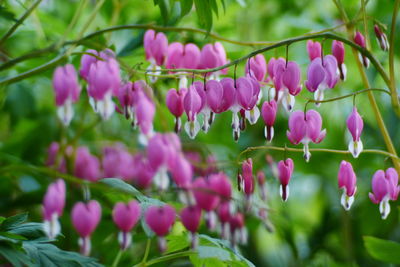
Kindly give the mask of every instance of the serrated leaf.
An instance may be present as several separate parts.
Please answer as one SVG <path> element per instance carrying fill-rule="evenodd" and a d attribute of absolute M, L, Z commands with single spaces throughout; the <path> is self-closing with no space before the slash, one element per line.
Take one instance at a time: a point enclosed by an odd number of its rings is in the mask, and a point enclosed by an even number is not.
<path fill-rule="evenodd" d="M 365 236 L 364 239 L 364 244 L 369 254 L 374 258 L 381 261 L 390 263 L 399 264 L 400 264 L 400 243 L 394 242 L 395 241 L 385 240 L 381 239 L 370 236 Z"/>
<path fill-rule="evenodd" d="M 142 195 L 141 192 L 131 185 L 118 178 L 105 178 L 100 180 L 100 182 L 101 182 L 112 187 L 113 188 L 118 190 L 129 194 L 135 197 L 141 196 Z"/>
<path fill-rule="evenodd" d="M 194 0 L 196 11 L 200 23 L 209 33 L 210 31 L 213 23 L 212 10 L 210 9 L 210 5 L 209 0 Z"/>
<path fill-rule="evenodd" d="M 27 220 L 28 216 L 28 213 L 22 213 L 20 214 L 19 214 L 9 217 L 3 221 L 0 228 L 3 230 L 7 230 L 13 227 L 15 227 L 23 223 Z"/>
<path fill-rule="evenodd" d="M 192 9 L 193 5 L 193 0 L 182 0 L 180 1 L 181 5 L 181 17 L 183 17 L 189 13 Z"/>

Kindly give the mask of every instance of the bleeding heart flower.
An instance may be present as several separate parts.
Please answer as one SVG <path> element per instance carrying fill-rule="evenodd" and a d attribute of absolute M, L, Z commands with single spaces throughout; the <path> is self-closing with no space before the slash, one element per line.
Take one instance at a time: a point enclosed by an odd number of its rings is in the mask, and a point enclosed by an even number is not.
<path fill-rule="evenodd" d="M 240 104 L 241 108 L 245 110 L 245 116 L 251 124 L 255 124 L 260 116 L 260 111 L 256 105 L 259 98 L 260 90 L 260 86 L 256 79 L 245 77 L 241 77 L 236 80 L 237 98 L 237 102 Z"/>
<path fill-rule="evenodd" d="M 223 46 L 220 42 L 216 42 L 215 44 L 207 44 L 202 48 L 200 56 L 200 63 L 199 67 L 202 69 L 207 69 L 219 67 L 224 65 L 228 63 L 225 50 Z M 227 73 L 227 69 L 223 69 L 221 70 L 213 73 L 211 79 L 219 80 L 219 75 L 221 74 L 225 74 Z"/>
<path fill-rule="evenodd" d="M 81 90 L 81 88 L 78 82 L 77 74 L 73 65 L 71 64 L 66 64 L 68 65 L 57 67 L 53 76 L 53 86 L 55 93 L 55 97 L 57 108 L 57 114 L 62 123 L 66 126 L 68 126 L 74 114 L 72 104 L 78 101 Z"/>
<path fill-rule="evenodd" d="M 114 206 L 112 214 L 113 220 L 114 222 L 121 231 L 118 236 L 118 240 L 122 250 L 126 250 L 131 244 L 132 240 L 130 232 L 137 223 L 140 218 L 141 208 L 138 202 L 133 200 L 128 203 L 119 202 Z"/>
<path fill-rule="evenodd" d="M 278 162 L 278 166 L 279 178 L 281 184 L 280 187 L 280 194 L 282 198 L 283 201 L 287 201 L 289 197 L 289 183 L 293 172 L 294 166 L 293 160 L 289 158 L 288 159 L 282 160 Z"/>
<path fill-rule="evenodd" d="M 132 167 L 133 159 L 132 155 L 121 145 L 111 147 L 105 147 L 103 150 L 102 166 L 103 168 L 103 175 L 105 178 L 109 178 L 113 177 L 122 179 L 127 180 L 132 180 L 134 172 Z"/>
<path fill-rule="evenodd" d="M 72 223 L 74 227 L 80 236 L 79 243 L 81 249 L 81 253 L 87 256 L 90 254 L 91 246 L 90 236 L 94 231 L 100 221 L 101 217 L 101 207 L 99 203 L 95 200 L 91 200 L 86 203 L 80 202 L 76 203 L 73 208 L 71 213 Z"/>
<path fill-rule="evenodd" d="M 347 125 L 348 129 L 352 136 L 352 140 L 349 143 L 348 149 L 352 154 L 354 158 L 357 158 L 362 151 L 363 150 L 363 146 L 362 142 L 360 138 L 363 128 L 363 120 L 357 111 L 357 107 L 354 107 L 352 112 L 349 116 L 347 120 Z"/>
<path fill-rule="evenodd" d="M 233 246 L 239 243 L 244 245 L 247 244 L 248 234 L 247 235 L 247 230 L 245 226 L 245 221 L 244 216 L 242 213 L 238 212 L 230 217 L 230 222 L 231 238 L 231 242 Z"/>
<path fill-rule="evenodd" d="M 356 186 L 356 182 L 357 180 L 356 175 L 353 170 L 352 164 L 348 162 L 343 160 L 340 165 L 340 167 L 338 175 L 338 183 L 339 189 L 343 189 L 343 193 L 341 199 L 341 203 L 345 210 L 350 210 L 351 206 L 354 201 L 354 196 L 356 192 L 357 187 Z"/>
<path fill-rule="evenodd" d="M 183 101 L 187 91 L 185 88 L 181 88 L 179 91 L 172 88 L 167 92 L 166 99 L 166 104 L 169 110 L 175 117 L 175 126 L 174 128 L 176 133 L 180 132 L 181 128 L 181 117 L 184 111 L 184 108 Z"/>
<path fill-rule="evenodd" d="M 321 57 L 321 52 L 322 48 L 321 47 L 321 43 L 317 41 L 308 40 L 307 43 L 307 50 L 309 57 L 310 61 L 312 61 L 316 58 Z"/>
<path fill-rule="evenodd" d="M 374 30 L 377 41 L 383 51 L 388 51 L 389 49 L 389 45 L 386 34 L 383 32 L 382 31 L 380 27 L 376 24 L 374 26 Z"/>
<path fill-rule="evenodd" d="M 223 202 L 219 204 L 217 212 L 219 220 L 219 221 L 221 224 L 221 237 L 224 239 L 229 240 L 230 236 L 230 228 L 231 208 L 231 203 L 229 202 Z"/>
<path fill-rule="evenodd" d="M 335 58 L 336 58 L 338 66 L 339 74 L 340 74 L 340 78 L 343 82 L 346 78 L 347 74 L 347 69 L 345 64 L 344 63 L 345 50 L 344 45 L 342 42 L 335 40 L 333 40 L 332 45 L 332 53 Z"/>
<path fill-rule="evenodd" d="M 245 71 L 247 76 L 253 78 L 254 78 L 260 82 L 264 82 L 267 74 L 267 64 L 265 58 L 262 54 L 257 54 L 257 55 L 247 60 L 246 67 Z"/>
<path fill-rule="evenodd" d="M 98 51 L 91 49 L 87 49 L 89 50 L 86 50 L 84 55 L 81 58 L 81 67 L 79 71 L 80 75 L 83 79 L 87 81 L 91 65 L 92 64 L 97 62 L 98 61 L 106 61 L 111 58 L 115 59 L 115 55 L 113 51 L 110 49 L 106 49 L 102 51 L 98 52 Z"/>
<path fill-rule="evenodd" d="M 201 111 L 202 107 L 202 100 L 196 89 L 195 85 L 191 85 L 188 91 L 184 97 L 183 103 L 184 109 L 187 115 L 188 119 L 188 120 L 185 124 L 185 129 L 187 133 L 191 139 L 194 139 L 200 129 L 200 125 L 197 120 L 197 114 Z"/>
<path fill-rule="evenodd" d="M 266 200 L 266 195 L 265 182 L 266 180 L 265 175 L 263 171 L 259 170 L 257 173 L 257 180 L 259 188 L 260 195 L 262 200 Z"/>
<path fill-rule="evenodd" d="M 172 227 L 175 221 L 175 212 L 174 208 L 168 205 L 162 206 L 150 206 L 147 210 L 145 214 L 145 220 L 150 229 L 158 236 L 158 243 L 160 251 L 162 252 L 166 250 L 166 242 L 164 237 L 168 234 Z"/>
<path fill-rule="evenodd" d="M 326 134 L 326 130 L 325 129 L 321 131 L 322 125 L 322 119 L 320 115 L 316 110 L 310 110 L 305 113 L 301 111 L 297 111 L 293 112 L 289 119 L 289 129 L 287 132 L 287 136 L 291 143 L 295 145 L 302 143 L 304 146 L 304 159 L 308 162 L 311 156 L 308 146 L 310 142 L 316 143 L 320 143 L 324 138 Z"/>
<path fill-rule="evenodd" d="M 44 231 L 50 239 L 57 237 L 60 232 L 61 228 L 58 218 L 62 215 L 65 204 L 65 198 L 66 194 L 65 183 L 63 179 L 57 179 L 57 181 L 49 185 L 43 200 L 43 206 L 42 208 L 44 221 L 43 226 Z"/>
<path fill-rule="evenodd" d="M 148 162 L 148 159 L 141 154 L 138 154 L 133 157 L 133 161 L 132 168 L 134 172 L 133 175 L 133 181 L 135 185 L 142 189 L 147 189 L 151 184 L 155 175 L 155 172 Z"/>
<path fill-rule="evenodd" d="M 138 91 L 137 96 L 136 112 L 137 124 L 139 127 L 142 135 L 147 139 L 151 138 L 153 134 L 153 122 L 155 114 L 155 105 L 152 99 L 142 91 Z"/>
<path fill-rule="evenodd" d="M 383 170 L 378 170 L 374 175 L 372 179 L 372 189 L 373 193 L 369 193 L 369 196 L 372 202 L 376 204 L 379 204 L 379 208 L 382 219 L 386 219 L 390 212 L 389 200 L 396 201 L 399 195 L 400 191 L 400 187 L 398 184 L 398 174 L 394 168 L 388 168 L 385 173 Z"/>
<path fill-rule="evenodd" d="M 74 174 L 75 176 L 80 178 L 91 182 L 95 182 L 99 179 L 101 178 L 100 162 L 99 162 L 98 158 L 92 155 L 89 151 L 87 147 L 78 147 L 76 151 L 75 165 L 74 170 Z"/>
<path fill-rule="evenodd" d="M 196 248 L 198 244 L 198 237 L 196 233 L 200 224 L 201 216 L 202 213 L 200 208 L 196 206 L 189 206 L 182 209 L 181 214 L 181 219 L 182 223 L 185 227 L 191 234 L 190 239 L 191 237 L 191 245 L 192 249 Z"/>
<path fill-rule="evenodd" d="M 271 142 L 274 136 L 274 128 L 273 126 L 275 122 L 277 110 L 277 104 L 275 100 L 270 100 L 272 101 L 265 101 L 262 106 L 261 113 L 261 114 L 266 126 L 265 127 L 264 133 L 265 137 L 268 142 Z"/>
<path fill-rule="evenodd" d="M 355 34 L 354 38 L 354 42 L 358 45 L 365 49 L 366 49 L 366 43 L 365 38 L 358 30 Z M 360 53 L 358 53 L 360 62 L 364 65 L 364 67 L 368 68 L 370 63 L 369 59 L 367 57 Z"/>

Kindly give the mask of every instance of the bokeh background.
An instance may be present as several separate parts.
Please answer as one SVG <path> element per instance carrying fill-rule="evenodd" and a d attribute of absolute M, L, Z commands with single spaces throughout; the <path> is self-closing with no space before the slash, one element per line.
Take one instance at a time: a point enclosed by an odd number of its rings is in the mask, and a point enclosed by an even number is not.
<path fill-rule="evenodd" d="M 357 160 L 350 156 L 327 153 L 313 153 L 309 164 L 304 161 L 301 153 L 287 153 L 295 162 L 295 171 L 291 181 L 289 202 L 283 203 L 279 196 L 279 183 L 273 176 L 264 158 L 267 152 L 278 161 L 284 157 L 282 152 L 260 150 L 244 155 L 253 158 L 255 170 L 264 170 L 267 176 L 269 219 L 275 230 L 270 233 L 261 221 L 253 217 L 247 218 L 249 245 L 240 247 L 241 254 L 258 266 L 390 266 L 372 258 L 367 252 L 363 240 L 364 236 L 400 241 L 400 231 L 398 201 L 391 204 L 392 212 L 386 220 L 381 220 L 377 205 L 372 204 L 367 195 L 371 190 L 371 179 L 374 171 L 392 166 L 390 159 L 374 154 L 361 154 Z M 57 118 L 51 81 L 53 69 L 44 72 L 14 84 L 0 88 L 0 215 L 8 216 L 28 210 L 30 221 L 41 221 L 41 202 L 47 186 L 54 178 L 31 170 L 29 166 L 43 166 L 48 145 L 62 136 L 72 139 L 83 125 L 91 125 L 98 117 L 90 108 L 85 90 L 75 108 L 76 113 L 71 125 L 64 132 Z M 340 16 L 333 2 L 326 0 L 246 0 L 226 0 L 225 12 L 218 0 L 219 15 L 213 14 L 212 32 L 229 39 L 243 41 L 277 41 L 336 26 L 341 23 Z M 0 48 L 2 61 L 20 56 L 31 51 L 44 48 L 61 39 L 75 40 L 96 1 L 89 1 L 76 26 L 68 35 L 63 36 L 80 1 L 44 0 L 39 7 Z M 228 173 L 236 185 L 237 155 L 247 147 L 266 145 L 262 119 L 242 133 L 238 144 L 233 141 L 231 129 L 231 113 L 217 115 L 215 122 L 207 134 L 201 133 L 192 142 L 183 131 L 180 136 L 186 150 L 198 150 L 204 154 L 213 153 L 220 163 L 220 169 Z M 171 1 L 167 18 L 152 1 L 134 0 L 107 0 L 86 33 L 115 25 L 132 24 L 149 24 L 204 28 L 194 9 L 183 18 L 179 18 L 175 1 Z M 124 117 L 114 114 L 110 120 L 98 123 L 82 134 L 77 144 L 88 146 L 93 154 L 100 155 L 103 146 L 123 142 L 132 153 L 140 149 L 137 140 L 137 131 L 133 131 Z M 130 66 L 141 63 L 143 69 L 147 67 L 142 44 L 144 30 L 130 29 L 105 34 L 77 47 L 74 51 L 84 51 L 87 47 L 99 48 L 112 47 L 120 59 Z M 345 121 L 353 106 L 352 97 L 339 101 L 322 104 L 318 110 L 323 118 L 323 127 L 327 129 L 327 136 L 321 144 L 310 146 L 345 150 L 350 139 Z M 99 258 L 101 263 L 110 264 L 117 253 L 116 230 L 112 223 L 110 215 L 113 201 L 124 197 L 93 191 L 94 197 L 100 199 L 104 207 L 103 219 L 93 238 L 93 256 Z M 394 1 L 370 1 L 367 6 L 369 43 L 374 54 L 387 69 L 388 54 L 380 50 L 373 34 L 373 18 L 389 26 Z M 355 201 L 351 210 L 345 213 L 340 204 L 340 193 L 337 187 L 337 175 L 339 164 L 344 159 L 352 163 L 358 179 Z M 365 124 L 362 138 L 365 148 L 386 149 L 366 94 L 357 95 L 356 104 Z M 165 92 L 178 84 L 176 79 L 159 79 L 153 87 L 158 102 L 154 129 L 162 132 L 173 131 L 173 117 L 165 107 Z M 66 250 L 77 250 L 77 236 L 71 226 L 69 212 L 73 203 L 81 198 L 81 190 L 69 183 L 66 212 L 62 218 L 63 236 L 55 245 Z M 326 99 L 347 94 L 364 88 L 351 50 L 346 46 L 347 80 L 326 93 Z M 389 96 L 377 93 L 375 95 L 387 127 L 396 148 L 400 149 L 400 133 L 399 120 L 392 111 Z M 5 32 L 33 1 L 5 1 L 0 6 L 0 36 Z M 47 62 L 55 57 L 65 48 L 50 51 L 36 58 L 24 61 L 10 68 L 0 71 L 0 79 L 11 77 Z M 302 81 L 306 80 L 306 70 L 309 63 L 305 41 L 290 45 L 288 58 L 297 62 L 302 70 Z M 165 32 L 169 41 L 193 42 L 200 46 L 215 40 L 204 33 L 183 32 Z M 122 257 L 121 267 L 138 262 L 142 256 L 145 237 L 144 231 L 138 230 L 130 253 Z M 273 145 L 280 146 L 292 146 L 286 137 L 288 115 L 281 109 L 278 114 Z M 223 42 L 229 59 L 233 60 L 258 48 Z M 361 1 L 347 0 L 342 2 L 350 18 L 358 17 Z M 366 71 L 373 88 L 386 88 L 373 66 Z M 305 101 L 313 96 L 305 88 L 296 99 L 295 109 L 303 109 Z M 265 53 L 266 59 L 285 55 L 285 46 Z M 78 68 L 81 54 L 72 54 L 68 60 Z M 176 266 L 191 265 L 186 259 L 171 263 Z M 331 41 L 327 40 L 324 45 L 324 53 L 330 53 Z M 143 73 L 134 73 L 132 80 L 144 79 Z M 343 27 L 334 30 L 338 35 L 347 36 Z M 244 62 L 238 66 L 238 76 L 244 74 Z M 363 30 L 362 20 L 358 20 L 354 25 L 356 29 Z M 13 166 L 13 171 L 1 172 L 2 167 Z M 398 33 L 394 45 L 400 46 L 400 38 Z M 396 53 L 395 64 L 399 66 L 399 54 Z M 151 255 L 158 255 L 155 246 Z M 233 77 L 233 67 L 227 76 Z M 214 261 L 213 266 L 225 265 Z"/>

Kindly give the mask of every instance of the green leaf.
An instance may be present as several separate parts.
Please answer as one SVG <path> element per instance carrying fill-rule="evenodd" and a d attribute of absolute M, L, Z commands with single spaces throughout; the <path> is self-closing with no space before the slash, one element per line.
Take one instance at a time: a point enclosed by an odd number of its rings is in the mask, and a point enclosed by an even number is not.
<path fill-rule="evenodd" d="M 31 239 L 36 239 L 44 236 L 43 228 L 43 224 L 41 223 L 36 223 L 32 222 L 28 223 L 25 223 L 13 228 L 8 232 L 13 234 L 20 235 L 26 238 Z"/>
<path fill-rule="evenodd" d="M 1 225 L 0 229 L 5 230 L 7 230 L 13 227 L 15 227 L 23 223 L 27 220 L 28 216 L 28 213 L 22 213 L 6 218 Z"/>
<path fill-rule="evenodd" d="M 374 258 L 381 261 L 397 264 L 400 264 L 400 243 L 394 242 L 389 240 L 385 240 L 377 238 L 370 236 L 365 236 L 364 239 L 364 244 L 369 254 Z"/>
<path fill-rule="evenodd" d="M 213 22 L 212 11 L 210 8 L 210 0 L 194 0 L 195 5 L 198 18 L 201 25 L 203 27 L 209 32 L 211 30 Z"/>
<path fill-rule="evenodd" d="M 22 249 L 22 248 L 17 247 L 8 245 L 9 244 L 0 244 L 0 255 L 4 257 L 11 264 L 16 267 L 23 266 L 32 266 L 32 264 L 31 260 L 25 253 Z"/>
<path fill-rule="evenodd" d="M 180 235 L 169 235 L 166 237 L 167 243 L 167 251 L 165 252 L 169 253 L 185 249 L 185 248 L 189 247 L 189 243 L 187 234 L 185 233 L 184 233 Z"/>
<path fill-rule="evenodd" d="M 5 19 L 8 20 L 14 21 L 16 22 L 17 20 L 15 16 L 15 14 L 8 10 L 3 6 L 0 6 L 0 17 Z"/>
<path fill-rule="evenodd" d="M 209 0 L 210 4 L 210 5 L 212 9 L 218 18 L 219 13 L 218 12 L 218 6 L 216 0 Z"/>
<path fill-rule="evenodd" d="M 183 17 L 189 13 L 192 9 L 193 5 L 193 0 L 182 0 L 180 1 L 181 5 L 181 17 Z"/>
<path fill-rule="evenodd" d="M 226 250 L 225 249 L 211 246 L 199 246 L 197 249 L 199 257 L 200 258 L 217 258 L 222 261 L 227 261 L 231 260 L 230 253 Z"/>
<path fill-rule="evenodd" d="M 104 178 L 99 181 L 115 189 L 126 193 L 131 195 L 135 197 L 142 196 L 141 192 L 131 185 L 118 178 Z"/>
<path fill-rule="evenodd" d="M 159 6 L 162 18 L 164 22 L 164 24 L 167 24 L 169 20 L 169 13 L 170 7 L 169 0 L 154 0 L 154 5 Z"/>

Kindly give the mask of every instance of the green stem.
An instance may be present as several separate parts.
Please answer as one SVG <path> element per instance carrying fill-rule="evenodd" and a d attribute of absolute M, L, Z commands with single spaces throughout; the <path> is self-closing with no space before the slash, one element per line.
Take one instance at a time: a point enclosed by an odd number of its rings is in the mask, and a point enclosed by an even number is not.
<path fill-rule="evenodd" d="M 151 239 L 149 239 L 151 238 L 147 239 L 145 251 L 144 256 L 142 260 L 142 263 L 146 263 L 150 250 L 151 243 Z"/>
<path fill-rule="evenodd" d="M 122 254 L 123 254 L 123 250 L 121 248 L 118 252 L 118 253 L 115 258 L 112 264 L 112 267 L 117 267 L 121 258 Z"/>
<path fill-rule="evenodd" d="M 0 40 L 0 46 L 10 37 L 25 20 L 35 9 L 40 3 L 43 0 L 36 0 L 33 4 L 23 15 L 6 33 Z"/>
<path fill-rule="evenodd" d="M 390 85 L 389 87 L 392 94 L 392 99 L 391 97 L 393 107 L 395 107 L 395 111 L 400 118 L 400 102 L 398 94 L 396 89 L 395 68 L 394 63 L 395 41 L 395 37 L 396 21 L 398 12 L 400 5 L 400 0 L 396 0 L 394 4 L 392 19 L 391 23 L 391 27 L 389 43 L 389 69 L 390 81 Z"/>
<path fill-rule="evenodd" d="M 186 257 L 193 255 L 197 252 L 194 251 L 182 251 L 184 252 L 179 252 L 159 257 L 151 260 L 146 263 L 140 263 L 133 266 L 136 267 L 141 267 L 150 266 L 158 263 L 167 261 L 172 260 L 177 258 Z"/>
<path fill-rule="evenodd" d="M 350 97 L 366 92 L 374 91 L 381 92 L 388 94 L 390 97 L 391 93 L 387 90 L 385 89 L 373 88 L 370 88 L 361 90 L 345 95 L 324 100 L 320 100 L 308 99 L 307 102 L 318 103 L 324 103 L 331 102 L 343 99 Z"/>

